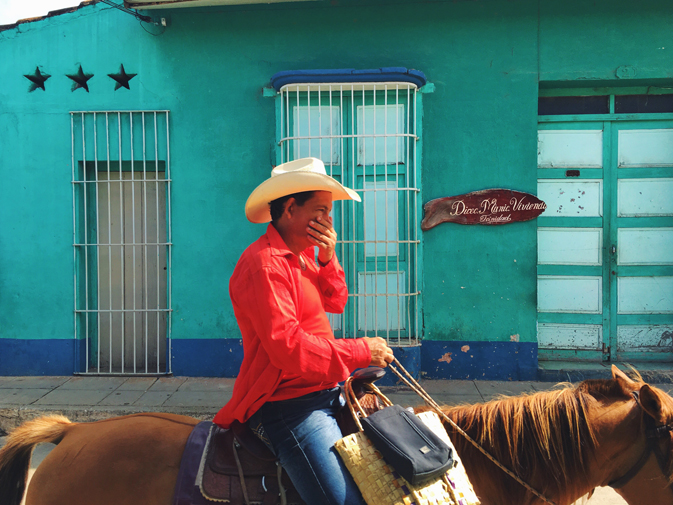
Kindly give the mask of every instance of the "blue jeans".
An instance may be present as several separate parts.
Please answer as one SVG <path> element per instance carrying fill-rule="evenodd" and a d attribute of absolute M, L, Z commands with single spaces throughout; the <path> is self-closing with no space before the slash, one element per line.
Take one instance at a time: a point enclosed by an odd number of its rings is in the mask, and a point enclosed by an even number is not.
<path fill-rule="evenodd" d="M 266 444 L 273 450 L 304 501 L 309 505 L 365 505 L 358 488 L 333 446 L 342 436 L 335 417 L 342 404 L 339 388 L 334 388 L 305 395 L 295 399 L 266 403 L 248 421 L 249 425 Z"/>

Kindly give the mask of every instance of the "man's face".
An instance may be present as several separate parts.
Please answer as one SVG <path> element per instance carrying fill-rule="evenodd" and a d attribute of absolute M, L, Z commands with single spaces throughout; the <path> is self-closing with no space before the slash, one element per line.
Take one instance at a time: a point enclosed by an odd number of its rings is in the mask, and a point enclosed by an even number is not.
<path fill-rule="evenodd" d="M 304 248 L 314 245 L 309 239 L 307 228 L 311 227 L 310 221 L 326 224 L 331 222 L 330 213 L 332 209 L 332 193 L 325 191 L 315 191 L 313 196 L 305 202 L 303 206 L 299 206 L 292 198 L 293 206 L 291 224 L 293 235 L 297 241 L 306 244 Z"/>

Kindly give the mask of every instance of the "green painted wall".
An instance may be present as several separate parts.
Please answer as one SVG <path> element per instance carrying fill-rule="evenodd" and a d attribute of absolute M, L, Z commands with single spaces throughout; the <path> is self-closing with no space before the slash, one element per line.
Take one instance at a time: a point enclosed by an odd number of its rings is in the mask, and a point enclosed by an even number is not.
<path fill-rule="evenodd" d="M 151 11 L 152 16 L 169 16 L 171 25 L 165 30 L 142 26 L 133 17 L 101 4 L 0 32 L 0 299 L 0 338 L 73 338 L 72 205 L 69 110 L 170 109 L 173 192 L 173 339 L 239 337 L 228 297 L 228 280 L 240 252 L 265 229 L 246 222 L 242 208 L 248 194 L 269 172 L 274 153 L 275 102 L 261 93 L 273 74 L 282 70 L 313 68 L 374 68 L 397 65 L 422 70 L 437 90 L 424 96 L 422 201 L 486 188 L 503 187 L 535 193 L 536 185 L 537 82 L 587 86 L 587 80 L 616 82 L 615 69 L 623 64 L 637 67 L 637 80 L 673 80 L 673 6 L 669 0 L 618 1 L 484 0 L 479 1 L 397 2 L 344 1 Z M 444 224 L 426 233 L 423 243 L 425 338 L 436 340 L 507 341 L 514 335 L 523 342 L 536 341 L 536 225 L 534 221 L 490 228 Z M 79 64 L 93 76 L 89 91 L 70 91 L 71 82 L 64 74 L 76 72 Z M 106 74 L 116 72 L 121 64 L 136 76 L 129 90 L 114 91 L 114 83 Z M 28 92 L 27 75 L 37 66 L 50 75 L 45 91 Z"/>

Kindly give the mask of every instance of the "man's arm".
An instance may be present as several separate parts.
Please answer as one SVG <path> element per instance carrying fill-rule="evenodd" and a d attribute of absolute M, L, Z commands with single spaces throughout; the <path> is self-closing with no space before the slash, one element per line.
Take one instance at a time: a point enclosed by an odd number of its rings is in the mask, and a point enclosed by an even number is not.
<path fill-rule="evenodd" d="M 354 369 L 368 366 L 372 361 L 372 356 L 367 342 L 363 339 L 345 339 L 331 340 L 315 336 L 306 332 L 300 327 L 291 284 L 285 273 L 270 267 L 265 267 L 252 274 L 245 282 L 246 287 L 238 292 L 234 301 L 238 310 L 244 314 L 253 327 L 273 365 L 280 369 L 291 371 L 307 378 L 323 381 L 343 381 Z"/>
<path fill-rule="evenodd" d="M 345 274 L 334 253 L 337 239 L 337 235 L 333 227 L 331 217 L 323 218 L 319 217 L 317 221 L 311 221 L 307 230 L 312 241 L 318 249 L 318 261 L 321 268 L 319 273 L 318 280 L 326 311 L 339 314 L 343 313 L 348 297 L 347 285 L 345 281 Z"/>
<path fill-rule="evenodd" d="M 321 267 L 319 282 L 325 303 L 325 309 L 330 312 L 337 313 L 343 313 L 347 299 L 347 287 L 344 273 L 334 253 L 337 237 L 331 217 L 324 218 L 318 217 L 317 222 L 311 221 L 307 230 L 311 239 L 318 248 L 318 260 Z M 371 353 L 371 361 L 370 366 L 384 367 L 393 360 L 393 353 L 385 340 L 379 337 L 370 338 L 366 336 L 364 339 Z"/>

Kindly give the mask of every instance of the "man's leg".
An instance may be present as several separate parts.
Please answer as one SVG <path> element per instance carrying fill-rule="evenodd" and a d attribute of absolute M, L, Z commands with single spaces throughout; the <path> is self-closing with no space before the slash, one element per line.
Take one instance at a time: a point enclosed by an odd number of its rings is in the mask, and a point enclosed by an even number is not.
<path fill-rule="evenodd" d="M 259 414 L 254 416 L 254 420 L 262 423 L 264 437 L 268 438 L 277 456 L 304 501 L 311 505 L 365 505 L 360 492 L 333 446 L 342 435 L 334 417 L 340 407 L 339 392 L 331 390 L 312 394 L 293 400 L 269 403 L 263 406 Z"/>

